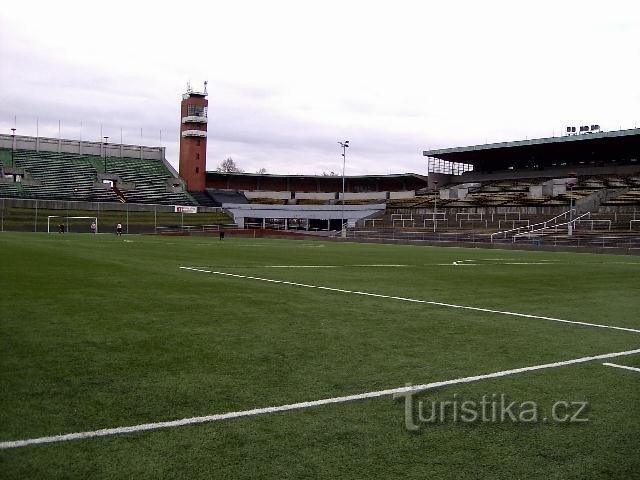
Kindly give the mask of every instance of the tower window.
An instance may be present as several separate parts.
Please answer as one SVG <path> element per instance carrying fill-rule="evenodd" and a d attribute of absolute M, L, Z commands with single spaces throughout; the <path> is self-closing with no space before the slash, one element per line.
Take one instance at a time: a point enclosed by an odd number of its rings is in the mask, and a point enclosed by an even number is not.
<path fill-rule="evenodd" d="M 187 105 L 187 115 L 190 116 L 206 117 L 207 115 L 206 107 L 205 107 L 201 105 L 194 105 L 191 104 Z"/>
<path fill-rule="evenodd" d="M 196 153 L 196 160 L 199 160 L 200 158 L 200 154 L 198 153 Z"/>
<path fill-rule="evenodd" d="M 196 166 L 195 171 L 196 174 L 199 173 L 199 167 L 197 167 Z"/>
<path fill-rule="evenodd" d="M 200 144 L 201 141 L 198 137 L 197 142 L 197 146 L 200 146 L 201 142 Z"/>

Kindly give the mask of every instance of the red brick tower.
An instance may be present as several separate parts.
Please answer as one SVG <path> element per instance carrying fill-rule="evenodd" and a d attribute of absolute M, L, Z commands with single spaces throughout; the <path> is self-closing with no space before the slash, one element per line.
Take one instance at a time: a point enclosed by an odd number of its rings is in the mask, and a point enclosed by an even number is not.
<path fill-rule="evenodd" d="M 207 82 L 204 81 L 204 92 L 196 92 L 188 85 L 187 92 L 183 94 L 181 105 L 180 145 L 179 164 L 179 175 L 186 183 L 187 191 L 204 191 L 206 182 L 206 168 L 207 118 L 208 103 L 207 96 Z"/>

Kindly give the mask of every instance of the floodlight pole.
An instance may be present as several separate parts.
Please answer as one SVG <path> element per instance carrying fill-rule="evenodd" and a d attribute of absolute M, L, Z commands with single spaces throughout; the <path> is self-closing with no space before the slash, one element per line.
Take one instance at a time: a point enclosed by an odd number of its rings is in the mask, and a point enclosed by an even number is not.
<path fill-rule="evenodd" d="M 434 187 L 434 197 L 433 218 L 433 228 L 434 234 L 436 231 L 436 223 L 437 221 L 436 216 L 437 204 L 438 188 L 437 190 L 438 181 L 433 181 Z"/>
<path fill-rule="evenodd" d="M 14 168 L 15 166 L 14 162 L 15 146 L 15 136 L 16 128 L 14 127 L 15 128 L 11 128 L 12 134 L 12 148 L 11 167 Z"/>
<path fill-rule="evenodd" d="M 571 181 L 567 182 L 567 187 L 569 188 L 570 204 L 569 215 L 568 232 L 568 236 L 572 236 L 573 234 L 573 223 L 572 225 L 573 217 L 573 189 L 574 185 L 573 180 L 569 180 Z M 570 173 L 570 174 L 573 178 L 576 174 L 574 173 Z"/>
<path fill-rule="evenodd" d="M 109 136 L 104 136 L 104 172 L 106 175 L 107 171 L 107 147 Z"/>
<path fill-rule="evenodd" d="M 342 148 L 343 165 L 342 174 L 342 198 L 341 221 L 341 237 L 344 238 L 346 237 L 345 220 L 345 177 L 346 155 L 346 150 L 349 146 L 349 140 L 343 141 L 345 142 L 337 141 Z"/>

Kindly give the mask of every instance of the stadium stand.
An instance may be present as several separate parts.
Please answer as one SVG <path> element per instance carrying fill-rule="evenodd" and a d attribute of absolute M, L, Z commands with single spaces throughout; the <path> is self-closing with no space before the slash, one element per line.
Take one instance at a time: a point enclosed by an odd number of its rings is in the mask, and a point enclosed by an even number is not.
<path fill-rule="evenodd" d="M 139 203 L 176 204 L 192 205 L 196 203 L 192 196 L 186 192 L 172 192 L 168 191 L 170 179 L 174 178 L 168 170 L 163 162 L 152 160 L 143 160 L 132 158 L 107 158 L 107 173 L 118 175 L 122 181 L 134 184 L 134 188 L 123 193 L 128 202 Z"/>
<path fill-rule="evenodd" d="M 205 191 L 201 192 L 190 192 L 191 195 L 197 203 L 199 206 L 215 207 L 220 205 L 212 199 Z"/>
<path fill-rule="evenodd" d="M 247 204 L 250 202 L 246 197 L 241 191 L 231 190 L 220 190 L 216 189 L 206 188 L 204 192 L 211 200 L 214 205 L 212 206 L 220 206 L 225 203 L 236 204 Z"/>
<path fill-rule="evenodd" d="M 5 178 L 0 183 L 0 196 L 7 197 L 56 200 L 166 204 L 192 205 L 197 204 L 195 200 L 188 192 L 179 191 L 171 184 L 175 178 L 162 161 L 144 159 L 110 157 L 106 159 L 93 155 L 82 155 L 70 153 L 60 153 L 47 151 L 17 150 L 13 153 L 13 167 L 11 167 L 12 152 L 5 149 L 0 156 Z M 20 172 L 13 178 L 9 178 L 8 172 Z M 102 184 L 101 179 L 111 179 Z"/>

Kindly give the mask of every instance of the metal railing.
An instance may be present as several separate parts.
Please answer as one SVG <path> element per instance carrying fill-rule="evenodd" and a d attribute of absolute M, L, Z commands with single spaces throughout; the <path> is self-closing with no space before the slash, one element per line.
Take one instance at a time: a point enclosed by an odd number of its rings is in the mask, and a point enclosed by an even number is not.
<path fill-rule="evenodd" d="M 495 236 L 502 235 L 505 240 L 508 234 L 519 235 L 517 234 L 523 233 L 530 232 L 537 229 L 538 227 L 545 228 L 551 224 L 558 224 L 557 220 L 561 218 L 566 218 L 570 215 L 575 212 L 575 209 L 571 209 L 560 214 L 547 220 L 533 224 L 520 227 L 516 227 L 508 230 L 496 232 L 491 234 L 490 237 L 491 242 L 493 242 Z"/>
<path fill-rule="evenodd" d="M 575 223 L 579 221 L 585 217 L 590 217 L 590 212 L 588 212 L 566 222 L 553 225 L 531 230 L 513 235 L 512 238 L 513 242 L 515 242 L 517 238 L 522 237 L 539 236 L 544 235 L 548 231 L 557 232 L 560 227 L 567 227 L 568 230 L 570 225 L 575 229 Z"/>

